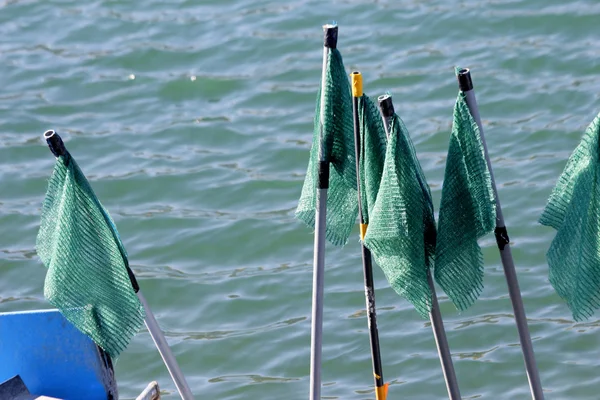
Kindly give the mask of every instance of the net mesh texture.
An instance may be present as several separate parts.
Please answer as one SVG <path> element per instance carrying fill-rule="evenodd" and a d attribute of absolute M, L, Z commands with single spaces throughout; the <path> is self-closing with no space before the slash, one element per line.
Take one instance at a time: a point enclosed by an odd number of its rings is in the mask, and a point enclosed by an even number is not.
<path fill-rule="evenodd" d="M 124 350 L 144 322 L 144 310 L 132 287 L 126 268 L 128 264 L 127 255 L 114 224 L 108 213 L 103 207 L 74 159 L 68 154 L 57 158 L 42 208 L 41 222 L 36 245 L 38 255 L 48 270 L 45 281 L 44 294 L 51 304 L 59 309 L 66 319 L 88 336 L 114 359 Z"/>
<path fill-rule="evenodd" d="M 430 191 L 407 130 L 400 118 L 394 114 L 390 126 L 390 135 L 386 151 L 382 172 L 381 181 L 374 204 L 369 213 L 369 225 L 364 240 L 365 246 L 370 249 L 376 262 L 382 269 L 392 288 L 400 295 L 412 303 L 419 314 L 424 318 L 428 317 L 432 303 L 432 294 L 427 280 L 428 269 L 432 267 L 435 250 L 435 223 Z M 365 168 L 365 174 L 368 180 L 369 174 L 378 175 L 376 168 Z"/>
<path fill-rule="evenodd" d="M 307 172 L 295 216 L 313 229 L 315 225 L 319 154 L 319 146 L 323 146 L 323 156 L 325 160 L 330 162 L 330 176 L 327 203 L 326 230 L 326 239 L 335 245 L 342 245 L 346 243 L 356 222 L 358 212 L 357 187 L 354 142 L 351 91 L 350 85 L 340 52 L 336 49 L 330 49 L 327 64 L 325 86 L 320 89 L 317 97 L 312 144 Z M 324 116 L 321 128 L 321 90 L 324 90 Z M 324 133 L 321 141 L 321 129 Z"/>
<path fill-rule="evenodd" d="M 460 92 L 454 106 L 453 122 L 442 190 L 438 224 L 435 273 L 436 280 L 458 309 L 463 310 L 473 304 L 482 291 L 484 270 L 483 257 L 478 239 L 494 230 L 496 215 L 495 200 L 490 173 L 486 160 L 482 138 L 478 127 L 469 110 L 464 93 Z"/>
<path fill-rule="evenodd" d="M 575 320 L 579 321 L 589 318 L 600 306 L 600 166 L 599 159 L 600 113 L 588 127 L 581 141 L 570 157 L 551 194 L 540 219 L 540 223 L 556 229 L 557 233 L 547 253 L 547 259 L 549 267 L 549 279 L 555 290 L 567 303 Z"/>
<path fill-rule="evenodd" d="M 387 140 L 381 115 L 377 107 L 373 101 L 363 94 L 358 100 L 358 112 L 360 136 L 360 155 L 359 159 L 360 177 L 360 189 L 362 214 L 365 225 L 369 223 L 369 219 L 370 211 L 374 206 L 381 181 L 387 145 Z"/>

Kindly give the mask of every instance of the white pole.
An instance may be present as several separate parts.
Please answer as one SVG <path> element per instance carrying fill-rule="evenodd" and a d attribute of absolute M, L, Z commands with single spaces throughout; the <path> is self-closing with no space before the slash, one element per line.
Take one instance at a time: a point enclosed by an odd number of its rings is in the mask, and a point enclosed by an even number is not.
<path fill-rule="evenodd" d="M 133 288 L 145 310 L 146 317 L 145 323 L 156 346 L 183 400 L 192 400 L 194 399 L 190 389 L 164 336 L 154 316 L 141 292 L 134 274 L 130 267 L 126 264 L 127 273 Z M 62 140 L 58 134 L 53 130 L 48 130 L 43 134 L 53 154 L 58 157 L 67 153 L 66 149 Z"/>
<path fill-rule="evenodd" d="M 447 339 L 442 317 L 439 308 L 439 306 L 430 270 L 428 268 L 427 273 L 428 284 L 432 294 L 432 309 L 429 316 L 436 344 L 449 397 L 452 400 L 461 400 L 460 392 Z M 381 95 L 378 99 L 387 137 L 390 138 L 390 123 L 394 113 L 394 109 L 391 96 L 387 95 Z"/>
<path fill-rule="evenodd" d="M 478 126 L 491 179 L 492 186 L 496 203 L 496 227 L 495 231 L 497 244 L 499 249 L 512 304 L 524 359 L 531 393 L 534 400 L 543 400 L 544 396 L 538 370 L 536 364 L 534 352 L 520 290 L 503 215 L 497 192 L 495 181 L 484 135 L 477 103 L 469 69 L 461 69 L 458 74 L 459 88 L 465 95 L 468 107 L 474 119 Z"/>
<path fill-rule="evenodd" d="M 180 395 L 183 400 L 194 400 L 193 395 L 177 362 L 152 312 L 141 291 L 137 291 L 137 295 L 145 311 L 146 316 L 145 320 L 145 324 L 148 329 L 153 340 L 175 384 Z"/>
<path fill-rule="evenodd" d="M 313 274 L 312 322 L 311 327 L 311 349 L 310 372 L 310 400 L 321 400 L 322 335 L 323 326 L 324 271 L 326 229 L 327 195 L 329 180 L 329 163 L 326 159 L 323 149 L 324 134 L 323 130 L 325 103 L 325 92 L 327 65 L 330 48 L 335 48 L 337 43 L 337 24 L 328 24 L 323 26 L 324 32 L 323 64 L 322 71 L 320 109 L 320 133 L 318 155 L 319 160 L 318 173 L 315 226 Z"/>

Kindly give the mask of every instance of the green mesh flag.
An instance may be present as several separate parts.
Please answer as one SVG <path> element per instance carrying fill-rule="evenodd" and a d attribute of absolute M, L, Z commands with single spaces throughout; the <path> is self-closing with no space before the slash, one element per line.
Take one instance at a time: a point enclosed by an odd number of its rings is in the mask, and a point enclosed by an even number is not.
<path fill-rule="evenodd" d="M 360 190 L 363 220 L 365 224 L 369 224 L 369 211 L 374 207 L 382 176 L 386 151 L 387 141 L 382 119 L 377 106 L 364 94 L 358 100 L 359 125 L 360 129 L 360 155 L 359 159 L 360 167 Z"/>
<path fill-rule="evenodd" d="M 297 210 L 295 216 L 314 229 L 315 223 L 319 153 L 320 133 L 323 129 L 323 153 L 325 160 L 330 162 L 330 177 L 327 204 L 326 229 L 327 240 L 336 245 L 341 245 L 346 243 L 357 218 L 358 212 L 356 172 L 353 127 L 352 107 L 350 86 L 341 55 L 337 49 L 330 49 L 327 66 L 325 87 L 320 89 L 325 91 L 325 108 L 323 124 L 321 128 L 320 113 L 320 90 L 317 98 L 312 145 L 307 172 Z"/>
<path fill-rule="evenodd" d="M 436 252 L 435 279 L 459 310 L 463 310 L 470 306 L 479 296 L 483 288 L 483 256 L 477 240 L 486 234 L 494 230 L 496 214 L 495 199 L 481 135 L 477 125 L 470 112 L 466 102 L 464 93 L 460 91 L 454 108 L 453 123 L 443 184 L 438 223 L 438 230 Z"/>
<path fill-rule="evenodd" d="M 591 317 L 596 309 L 600 308 L 600 162 L 599 157 L 600 113 L 587 129 L 581 142 L 570 157 L 551 195 L 540 219 L 540 223 L 555 228 L 557 233 L 547 253 L 549 269 L 549 280 L 557 292 L 567 303 L 573 314 L 574 319 L 579 321 Z"/>
<path fill-rule="evenodd" d="M 41 224 L 36 243 L 37 253 L 48 270 L 45 281 L 44 294 L 51 304 L 59 309 L 63 315 L 81 331 L 90 337 L 115 360 L 143 324 L 144 311 L 132 287 L 127 270 L 128 262 L 126 253 L 114 224 L 108 213 L 103 207 L 74 159 L 68 153 L 57 158 L 42 209 Z"/>
<path fill-rule="evenodd" d="M 411 302 L 422 317 L 427 318 L 432 306 L 432 296 L 427 278 L 428 270 L 432 266 L 435 250 L 435 223 L 430 191 L 406 128 L 398 116 L 394 115 L 390 127 L 390 136 L 386 151 L 381 182 L 374 205 L 370 212 L 370 221 L 364 241 L 366 247 L 370 249 L 376 262 L 383 270 L 391 286 L 397 293 Z"/>

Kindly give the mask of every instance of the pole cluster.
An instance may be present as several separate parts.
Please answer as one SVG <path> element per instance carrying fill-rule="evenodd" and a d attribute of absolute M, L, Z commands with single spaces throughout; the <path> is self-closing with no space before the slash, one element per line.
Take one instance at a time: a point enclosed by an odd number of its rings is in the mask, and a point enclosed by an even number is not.
<path fill-rule="evenodd" d="M 335 118 L 331 121 L 325 119 L 332 117 L 325 114 L 326 100 L 324 96 L 326 85 L 335 85 L 335 82 L 328 82 L 327 69 L 330 52 L 337 47 L 338 25 L 324 25 L 323 67 L 321 86 L 321 95 L 318 125 L 320 130 L 318 154 L 319 154 L 315 217 L 313 301 L 311 339 L 310 400 L 317 400 L 321 398 L 321 375 L 324 273 L 328 189 L 333 190 L 328 184 L 330 164 L 324 150 L 326 146 L 324 128 L 325 124 L 336 124 Z M 486 164 L 490 174 L 496 213 L 496 226 L 495 233 L 512 303 L 531 392 L 533 400 L 542 400 L 544 397 L 535 360 L 533 349 L 510 248 L 510 244 L 501 209 L 473 88 L 472 78 L 468 69 L 459 69 L 457 73 L 459 91 L 464 94 L 469 111 L 477 125 L 484 151 Z M 361 192 L 361 158 L 363 154 L 364 136 L 360 115 L 364 115 L 360 99 L 364 97 L 363 86 L 363 78 L 360 72 L 355 71 L 350 74 L 351 82 L 357 191 L 361 246 L 362 263 L 364 275 L 365 295 L 371 354 L 376 396 L 377 400 L 386 400 L 388 388 L 384 381 L 376 311 L 375 294 L 373 279 L 373 256 L 372 249 L 365 245 L 365 237 L 369 231 L 369 222 L 365 217 L 366 207 L 363 203 L 364 196 Z M 426 284 L 431 293 L 431 304 L 429 316 L 448 393 L 449 399 L 460 400 L 461 396 L 434 284 L 433 270 L 427 267 Z M 397 118 L 391 95 L 387 94 L 378 97 L 378 105 L 388 143 L 397 130 L 390 127 Z M 417 177 L 423 191 L 429 191 L 427 184 Z"/>

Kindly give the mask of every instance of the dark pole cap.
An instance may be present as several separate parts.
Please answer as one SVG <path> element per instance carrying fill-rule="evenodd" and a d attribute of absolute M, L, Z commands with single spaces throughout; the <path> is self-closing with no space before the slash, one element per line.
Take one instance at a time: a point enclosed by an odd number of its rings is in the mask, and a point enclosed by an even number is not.
<path fill-rule="evenodd" d="M 466 68 L 457 68 L 457 72 L 456 73 L 459 85 L 459 89 L 463 92 L 465 92 L 473 89 L 473 85 L 470 72 L 470 69 Z"/>
<path fill-rule="evenodd" d="M 49 130 L 44 133 L 44 137 L 50 149 L 55 156 L 56 157 L 67 155 L 67 151 L 65 147 L 64 143 L 61 138 L 55 130 Z"/>
<path fill-rule="evenodd" d="M 393 116 L 395 111 L 394 110 L 392 99 L 391 95 L 387 94 L 378 97 L 378 101 L 382 116 L 385 118 L 388 118 Z"/>
<path fill-rule="evenodd" d="M 337 47 L 338 33 L 338 25 L 334 22 L 330 24 L 323 25 L 324 35 L 324 46 L 331 49 L 335 49 Z"/>

